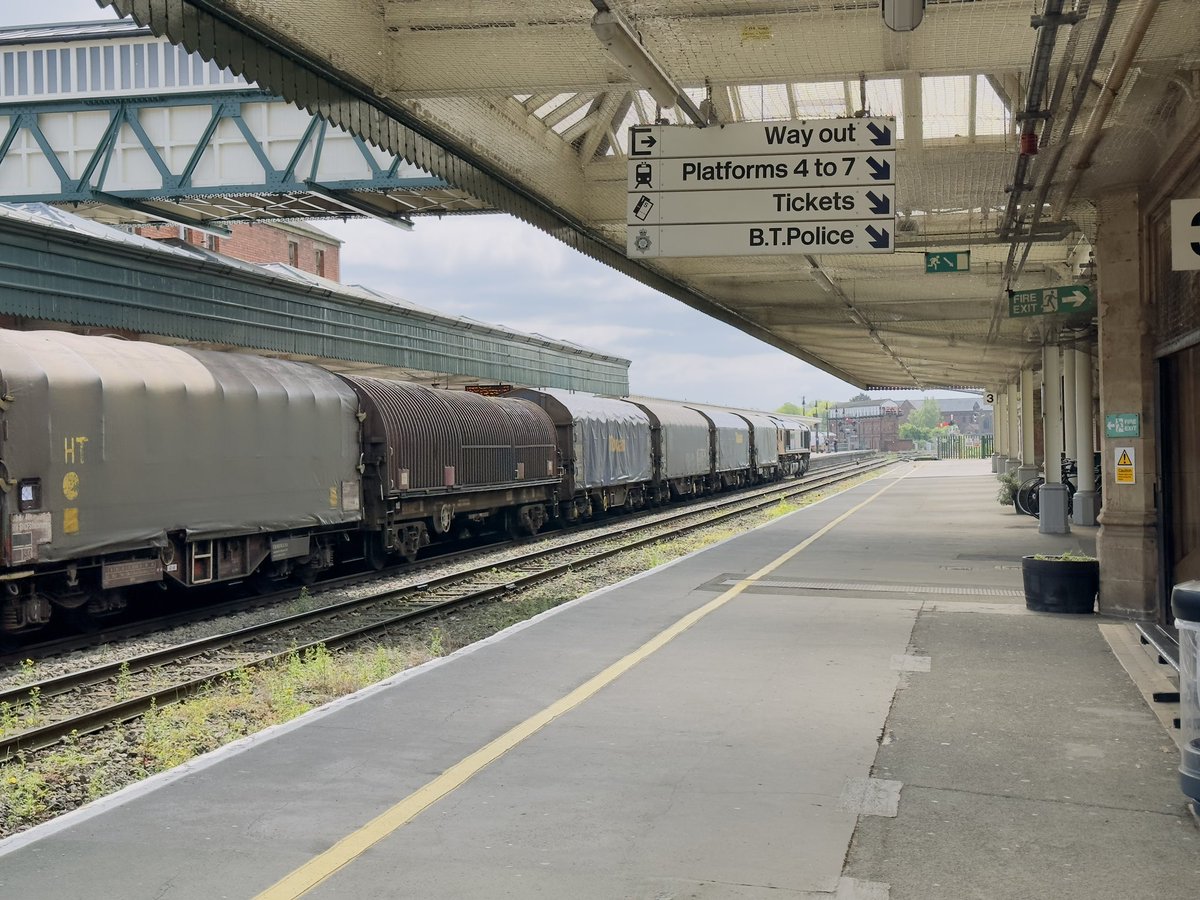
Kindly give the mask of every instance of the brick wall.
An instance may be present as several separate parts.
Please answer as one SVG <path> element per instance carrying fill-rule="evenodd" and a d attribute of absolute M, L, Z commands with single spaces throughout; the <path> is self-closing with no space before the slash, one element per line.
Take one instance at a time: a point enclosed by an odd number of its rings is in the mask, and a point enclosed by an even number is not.
<path fill-rule="evenodd" d="M 229 226 L 232 233 L 230 237 L 215 236 L 192 229 L 183 229 L 187 242 L 197 246 L 203 246 L 231 257 L 255 264 L 276 263 L 290 264 L 302 270 L 340 282 L 339 245 L 333 241 L 323 241 L 316 237 L 289 231 L 266 224 L 234 223 Z M 140 226 L 136 232 L 143 237 L 160 240 L 180 239 L 180 226 Z M 318 259 L 318 253 L 323 254 L 323 260 Z"/>

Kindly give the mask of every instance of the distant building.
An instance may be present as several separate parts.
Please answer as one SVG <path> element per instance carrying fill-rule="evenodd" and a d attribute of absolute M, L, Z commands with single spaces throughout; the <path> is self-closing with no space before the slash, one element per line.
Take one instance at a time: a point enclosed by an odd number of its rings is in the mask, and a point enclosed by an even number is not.
<path fill-rule="evenodd" d="M 140 236 L 170 242 L 179 242 L 202 247 L 242 261 L 258 264 L 280 263 L 340 283 L 340 248 L 342 241 L 311 225 L 287 222 L 273 223 L 232 223 L 228 226 L 231 234 L 227 237 L 177 225 L 139 226 L 133 230 Z"/>
<path fill-rule="evenodd" d="M 936 399 L 941 415 L 941 422 L 958 429 L 960 433 L 968 435 L 993 434 L 993 408 L 981 400 L 972 398 Z"/>
<path fill-rule="evenodd" d="M 828 410 L 828 429 L 837 450 L 851 450 L 870 449 L 887 451 L 911 449 L 911 441 L 899 439 L 899 427 L 915 407 L 909 400 L 872 399 L 863 401 L 850 401 L 835 405 Z"/>

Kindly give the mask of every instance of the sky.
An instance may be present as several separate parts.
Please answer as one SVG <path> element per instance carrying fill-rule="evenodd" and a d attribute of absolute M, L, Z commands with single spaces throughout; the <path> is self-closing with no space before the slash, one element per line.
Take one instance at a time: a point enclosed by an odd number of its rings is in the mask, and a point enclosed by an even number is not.
<path fill-rule="evenodd" d="M 341 253 L 341 281 L 376 288 L 433 309 L 570 341 L 630 360 L 630 393 L 755 409 L 775 409 L 785 403 L 846 400 L 858 393 L 858 389 L 816 368 L 698 312 L 576 252 L 542 232 L 506 214 L 437 218 L 417 217 L 411 233 L 371 220 L 321 221 L 313 223 L 344 241 Z M 115 14 L 91 0 L 48 0 L 29 6 L 4 0 L 0 26 L 108 19 Z M 918 391 L 872 395 L 918 398 Z"/>

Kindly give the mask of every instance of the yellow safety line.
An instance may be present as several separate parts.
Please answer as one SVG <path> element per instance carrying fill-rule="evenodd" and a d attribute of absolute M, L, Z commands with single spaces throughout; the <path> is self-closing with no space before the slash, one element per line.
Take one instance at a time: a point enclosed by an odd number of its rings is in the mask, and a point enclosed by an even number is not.
<path fill-rule="evenodd" d="M 257 895 L 253 900 L 293 900 L 303 895 L 351 862 L 369 848 L 407 823 L 447 794 L 459 787 L 491 763 L 562 715 L 573 709 L 693 625 L 731 600 L 757 581 L 771 573 L 856 512 L 867 505 L 908 475 L 910 471 L 838 517 L 805 540 L 708 603 L 685 616 L 633 651 L 552 704 L 454 765 L 416 791 Z"/>

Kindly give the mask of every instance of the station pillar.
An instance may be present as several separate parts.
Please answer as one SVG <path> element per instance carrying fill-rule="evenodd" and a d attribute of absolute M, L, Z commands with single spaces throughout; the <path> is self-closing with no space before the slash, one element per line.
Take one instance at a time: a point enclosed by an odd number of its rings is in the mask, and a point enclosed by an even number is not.
<path fill-rule="evenodd" d="M 1096 250 L 1098 264 L 1100 413 L 1137 413 L 1140 417 L 1140 437 L 1103 438 L 1103 506 L 1098 517 L 1101 527 L 1096 541 L 1101 569 L 1099 603 L 1100 611 L 1133 619 L 1156 619 L 1158 558 L 1157 515 L 1155 504 L 1156 461 L 1153 333 L 1156 311 L 1143 288 L 1146 279 L 1142 256 L 1147 243 L 1143 234 L 1138 193 L 1134 190 L 1117 190 L 1105 195 L 1100 203 Z M 1133 482 L 1116 483 L 1113 453 L 1119 447 L 1131 450 Z"/>
<path fill-rule="evenodd" d="M 1004 385 L 994 389 L 993 417 L 993 439 L 992 472 L 997 473 L 1006 471 L 1007 455 L 1006 438 L 1003 427 L 1003 412 L 1005 405 Z"/>
<path fill-rule="evenodd" d="M 1063 428 L 1063 397 L 1060 352 L 1058 345 L 1048 344 L 1043 347 L 1042 416 L 1043 420 L 1044 482 L 1039 491 L 1039 532 L 1045 534 L 1062 534 L 1070 531 L 1067 516 L 1067 490 L 1062 478 Z"/>
<path fill-rule="evenodd" d="M 1076 394 L 1074 387 L 1076 376 L 1076 355 L 1072 347 L 1062 347 L 1062 369 L 1063 433 L 1065 458 L 1077 461 L 1077 423 Z"/>
<path fill-rule="evenodd" d="M 1019 383 L 1014 381 L 1007 386 L 1007 407 L 1006 424 L 1008 432 L 1008 459 L 1007 472 L 1011 474 L 1017 473 L 1021 465 L 1020 456 L 1020 429 L 1019 406 L 1020 392 Z"/>
<path fill-rule="evenodd" d="M 1076 358 L 1074 387 L 1076 412 L 1076 448 L 1078 468 L 1077 491 L 1073 499 L 1072 521 L 1079 525 L 1096 525 L 1099 505 L 1093 465 L 1095 424 L 1093 410 L 1092 385 L 1092 359 L 1087 346 L 1081 346 L 1071 351 Z"/>
<path fill-rule="evenodd" d="M 1017 478 L 1020 483 L 1038 474 L 1038 468 L 1036 463 L 1034 409 L 1034 380 L 1036 376 L 1034 370 L 1029 368 L 1020 370 L 1020 466 L 1017 471 Z"/>

